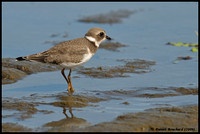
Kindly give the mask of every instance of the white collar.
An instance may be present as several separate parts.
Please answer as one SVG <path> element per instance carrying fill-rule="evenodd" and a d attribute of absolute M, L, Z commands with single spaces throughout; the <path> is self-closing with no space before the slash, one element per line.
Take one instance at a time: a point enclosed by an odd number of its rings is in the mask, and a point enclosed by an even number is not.
<path fill-rule="evenodd" d="M 100 47 L 99 46 L 101 42 L 97 42 L 96 39 L 90 36 L 85 36 L 89 41 L 94 42 L 96 47 Z"/>

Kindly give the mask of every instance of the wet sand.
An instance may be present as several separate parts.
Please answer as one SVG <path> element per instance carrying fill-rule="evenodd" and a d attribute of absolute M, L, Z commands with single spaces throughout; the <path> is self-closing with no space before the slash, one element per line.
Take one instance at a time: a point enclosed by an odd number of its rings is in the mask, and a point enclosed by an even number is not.
<path fill-rule="evenodd" d="M 14 83 L 26 76 L 34 73 L 41 72 L 53 71 L 61 69 L 61 67 L 56 65 L 49 64 L 45 64 L 37 62 L 22 61 L 18 62 L 15 58 L 2 58 L 2 84 L 9 84 Z"/>
<path fill-rule="evenodd" d="M 121 23 L 123 18 L 127 18 L 131 15 L 136 13 L 137 12 L 139 11 L 137 10 L 131 10 L 133 11 L 124 9 L 123 10 L 111 11 L 107 13 L 102 14 L 98 14 L 90 16 L 86 16 L 80 19 L 78 19 L 79 22 L 90 23 L 109 23 L 107 24 Z M 141 11 L 143 10 L 138 10 Z"/>
<path fill-rule="evenodd" d="M 117 117 L 114 121 L 101 123 L 81 129 L 75 130 L 75 131 L 96 132 L 193 132 L 197 132 L 198 130 L 198 107 L 196 106 L 187 106 L 183 107 L 162 108 L 149 109 L 144 112 L 136 113 L 130 113 L 123 115 Z"/>
<path fill-rule="evenodd" d="M 52 109 L 38 109 L 37 106 L 50 106 L 62 108 L 62 113 L 66 118 L 60 120 L 47 122 L 38 128 L 30 128 L 17 123 L 9 122 L 2 123 L 2 128 L 3 132 L 32 132 L 36 131 L 47 132 L 75 132 L 79 131 L 90 132 L 189 132 L 198 131 L 198 106 L 194 105 L 174 107 L 166 104 L 167 107 L 161 107 L 148 109 L 143 112 L 133 113 L 132 112 L 117 116 L 113 121 L 103 122 L 95 124 L 88 122 L 87 120 L 74 115 L 72 109 L 76 108 L 91 107 L 98 107 L 100 101 L 106 101 L 109 103 L 110 100 L 122 100 L 121 104 L 129 106 L 133 101 L 123 101 L 124 98 L 138 98 L 162 98 L 172 96 L 198 95 L 198 88 L 171 87 L 167 88 L 149 87 L 150 88 L 131 89 L 127 90 L 123 89 L 119 89 L 106 91 L 93 90 L 90 94 L 74 94 L 73 96 L 69 96 L 65 91 L 57 94 L 44 95 L 34 94 L 20 98 L 7 97 L 3 97 L 2 102 L 2 106 L 3 110 L 13 111 L 13 114 L 4 114 L 1 118 L 16 118 L 17 120 L 24 121 L 33 118 L 37 114 L 51 114 L 56 112 Z M 155 70 L 150 68 L 157 63 L 155 61 L 151 61 L 136 59 L 122 59 L 117 61 L 122 63 L 122 65 L 105 67 L 107 66 L 94 67 L 90 68 L 80 67 L 75 70 L 79 74 L 85 75 L 89 77 L 98 78 L 102 78 L 129 77 L 128 73 L 147 73 Z M 16 62 L 14 58 L 4 58 L 2 64 L 3 68 L 2 73 L 2 80 L 3 84 L 9 84 L 21 79 L 27 75 L 39 72 L 60 70 L 62 68 L 59 66 L 26 61 L 20 62 Z M 46 101 L 42 99 L 52 100 L 50 101 Z M 108 50 L 110 49 L 110 45 L 108 45 Z"/>
<path fill-rule="evenodd" d="M 130 76 L 126 74 L 129 73 L 146 73 L 152 71 L 151 66 L 156 64 L 156 62 L 154 61 L 150 61 L 138 59 L 122 59 L 116 61 L 123 62 L 124 62 L 124 64 L 120 66 L 113 66 L 111 67 L 103 66 L 88 68 L 81 66 L 74 69 L 75 70 L 80 74 L 86 75 L 90 77 L 99 78 L 105 78 L 124 77 L 128 77 Z M 36 62 L 24 61 L 16 61 L 15 58 L 3 58 L 2 61 L 2 84 L 9 84 L 14 83 L 26 76 L 34 73 L 61 70 L 62 68 L 61 66 L 53 64 L 48 64 Z M 114 45 L 105 45 L 104 48 L 109 50 L 113 48 L 118 48 Z"/>
<path fill-rule="evenodd" d="M 145 112 L 135 113 L 130 113 L 119 116 L 113 121 L 109 122 L 104 122 L 94 125 L 92 125 L 85 120 L 80 118 L 75 118 L 77 117 L 69 118 L 67 115 L 66 118 L 58 121 L 53 121 L 46 124 L 39 130 L 37 131 L 56 132 L 82 132 L 80 131 L 87 132 L 197 132 L 198 130 L 198 107 L 196 106 L 184 106 L 184 107 L 162 108 L 158 108 L 146 110 Z M 3 132 L 25 132 L 32 131 L 32 129 L 30 128 L 25 127 L 16 123 L 4 123 L 3 122 L 2 127 Z"/>
<path fill-rule="evenodd" d="M 101 91 L 94 91 L 95 95 L 82 94 L 77 94 L 72 96 L 68 96 L 66 92 L 62 93 L 43 96 L 36 94 L 31 95 L 20 99 L 9 97 L 3 97 L 2 108 L 5 110 L 17 111 L 12 114 L 8 115 L 4 115 L 3 118 L 7 118 L 11 117 L 16 118 L 19 120 L 25 120 L 33 117 L 37 113 L 46 114 L 50 114 L 56 112 L 52 110 L 40 110 L 35 107 L 42 105 L 49 105 L 62 108 L 64 114 L 66 118 L 56 121 L 47 122 L 39 128 L 29 128 L 19 124 L 15 123 L 8 122 L 2 124 L 2 128 L 3 132 L 25 132 L 30 131 L 53 132 L 75 132 L 79 131 L 90 132 L 152 132 L 189 132 L 198 131 L 198 106 L 194 105 L 188 106 L 181 106 L 177 107 L 167 106 L 158 108 L 154 108 L 148 109 L 143 112 L 133 113 L 129 113 L 120 115 L 112 121 L 106 122 L 102 122 L 97 124 L 93 124 L 87 121 L 87 119 L 80 118 L 74 115 L 72 109 L 78 107 L 76 108 L 89 107 L 98 107 L 98 103 L 102 101 L 108 101 L 113 99 L 117 99 L 125 97 L 140 97 L 159 98 L 169 96 L 196 95 L 198 94 L 198 89 L 192 88 L 181 88 L 147 88 L 136 90 L 123 90 Z M 54 100 L 56 101 L 47 102 L 41 101 L 42 98 Z M 148 90 L 152 90 L 152 92 L 159 91 L 156 93 L 148 94 L 144 93 Z M 128 102 L 126 101 L 121 104 L 128 105 L 134 102 Z M 159 92 L 165 91 L 165 93 L 160 94 Z"/>

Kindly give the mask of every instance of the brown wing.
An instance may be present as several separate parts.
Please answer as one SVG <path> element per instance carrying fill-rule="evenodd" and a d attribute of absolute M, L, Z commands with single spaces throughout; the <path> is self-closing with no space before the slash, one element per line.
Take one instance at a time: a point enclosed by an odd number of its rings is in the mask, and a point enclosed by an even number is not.
<path fill-rule="evenodd" d="M 78 39 L 62 42 L 60 43 L 46 51 L 36 54 L 30 55 L 22 58 L 26 59 L 24 60 L 36 61 L 40 62 L 47 63 L 59 64 L 63 62 L 69 62 L 76 63 L 81 61 L 83 57 L 84 54 L 87 53 L 87 48 L 82 44 L 87 43 L 84 41 L 88 41 L 84 38 L 80 38 Z"/>

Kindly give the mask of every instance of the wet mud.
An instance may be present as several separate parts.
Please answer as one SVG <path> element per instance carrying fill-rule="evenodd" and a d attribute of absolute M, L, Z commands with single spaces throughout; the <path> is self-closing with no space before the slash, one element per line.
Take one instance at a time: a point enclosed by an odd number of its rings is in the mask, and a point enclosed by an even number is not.
<path fill-rule="evenodd" d="M 60 101 L 56 101 L 52 103 L 49 103 L 49 105 L 51 105 L 61 107 L 80 107 L 93 106 L 97 106 L 93 104 L 88 104 L 89 102 L 94 103 L 96 103 L 100 101 L 104 101 L 104 99 L 102 98 L 98 98 L 94 96 L 87 96 L 77 95 L 69 96 L 65 93 L 66 94 L 58 95 L 55 97 Z"/>
<path fill-rule="evenodd" d="M 131 77 L 126 73 L 145 73 L 153 71 L 153 69 L 151 69 L 151 66 L 156 64 L 156 62 L 154 61 L 150 61 L 138 59 L 134 60 L 130 59 L 125 60 L 124 58 L 123 60 L 119 60 L 117 61 L 124 62 L 124 65 L 116 66 L 106 66 L 94 67 L 88 68 L 82 67 L 78 70 L 76 71 L 80 74 L 82 74 L 90 77 L 99 78 L 106 78 L 123 77 Z"/>
<path fill-rule="evenodd" d="M 18 119 L 19 120 L 25 120 L 32 117 L 32 115 L 36 114 L 38 112 L 45 114 L 49 114 L 54 112 L 53 111 L 45 110 L 39 110 L 35 107 L 40 105 L 39 104 L 38 102 L 32 102 L 30 101 L 31 99 L 19 99 L 8 97 L 10 98 L 6 97 L 2 102 L 2 108 L 6 110 L 12 110 L 17 111 L 11 115 L 5 115 L 1 117 L 5 118 L 10 117 L 14 117 Z M 29 100 L 27 101 L 25 100 Z"/>
<path fill-rule="evenodd" d="M 115 99 L 122 100 L 121 105 L 131 105 L 132 102 L 127 101 L 123 101 L 123 97 L 140 97 L 159 98 L 170 96 L 194 95 L 198 94 L 198 88 L 188 88 L 178 87 L 162 88 L 153 87 L 149 88 L 126 90 L 122 90 L 100 91 L 96 90 L 89 94 L 76 94 L 72 96 L 68 96 L 66 92 L 59 93 L 42 96 L 38 94 L 32 94 L 28 96 L 20 98 L 6 97 L 2 97 L 2 109 L 4 110 L 15 111 L 11 114 L 2 115 L 2 118 L 9 118 L 11 117 L 21 121 L 31 118 L 36 114 L 50 114 L 55 112 L 51 110 L 42 109 L 38 109 L 37 107 L 46 105 L 58 107 L 63 109 L 62 113 L 66 117 L 60 120 L 48 122 L 43 125 L 39 128 L 29 128 L 16 123 L 7 122 L 2 124 L 2 128 L 3 132 L 13 132 L 11 131 L 20 132 L 32 131 L 53 132 L 72 132 L 76 131 L 95 132 L 105 132 L 109 131 L 122 132 L 154 132 L 161 131 L 166 132 L 179 131 L 183 132 L 188 131 L 198 131 L 198 106 L 188 106 L 172 107 L 166 104 L 167 107 L 157 108 L 148 109 L 143 112 L 135 113 L 129 113 L 117 116 L 113 121 L 107 122 L 102 122 L 94 125 L 87 121 L 87 119 L 79 118 L 78 115 L 74 115 L 72 109 L 76 108 L 91 107 L 98 107 L 98 102 L 103 101 L 107 101 Z M 43 101 L 46 100 L 52 100 L 50 101 Z"/>
<path fill-rule="evenodd" d="M 126 47 L 129 45 L 118 43 L 120 42 L 115 42 L 107 41 L 103 43 L 99 46 L 100 49 L 104 49 L 110 51 L 119 52 L 119 48 L 122 47 Z"/>
<path fill-rule="evenodd" d="M 39 72 L 53 71 L 62 69 L 61 66 L 50 64 L 46 64 L 37 62 L 23 61 L 16 61 L 15 58 L 3 58 L 2 61 L 2 84 L 10 84 L 16 82 L 16 81 L 21 79 L 27 75 L 28 75 Z"/>
<path fill-rule="evenodd" d="M 146 73 L 152 71 L 151 66 L 156 64 L 156 62 L 154 61 L 141 60 L 139 59 L 134 60 L 128 59 L 130 60 L 121 59 L 123 60 L 117 60 L 124 63 L 124 65 L 118 66 L 104 66 L 98 67 L 86 68 L 82 66 L 76 68 L 75 71 L 76 71 L 80 74 L 82 74 L 90 77 L 99 78 L 104 78 L 123 77 L 128 77 L 130 76 L 126 73 Z M 52 64 L 46 64 L 37 62 L 23 61 L 16 61 L 15 58 L 3 58 L 2 61 L 2 84 L 10 84 L 16 82 L 26 76 L 34 73 L 61 70 L 62 68 L 61 66 Z"/>
<path fill-rule="evenodd" d="M 86 127 L 91 125 L 90 123 L 85 120 L 81 118 L 75 118 L 77 117 L 69 118 L 67 115 L 66 118 L 58 121 L 53 121 L 48 123 L 44 125 L 43 124 L 43 129 L 47 129 L 47 132 L 71 132 L 78 128 L 80 129 L 81 128 Z"/>
<path fill-rule="evenodd" d="M 42 126 L 42 130 L 48 132 L 197 132 L 198 130 L 198 107 L 196 106 L 186 106 L 182 107 L 174 107 L 168 108 L 170 107 L 158 108 L 148 109 L 143 112 L 135 113 L 130 113 L 118 116 L 114 121 L 109 122 L 105 122 L 99 123 L 95 125 L 92 125 L 85 120 L 80 118 L 72 117 L 74 118 L 68 118 L 70 117 L 57 121 L 53 121 L 46 124 Z M 16 123 L 4 123 L 3 122 L 2 127 L 3 132 L 28 132 L 33 130 L 30 128 L 25 127 Z"/>
<path fill-rule="evenodd" d="M 139 89 L 127 90 L 122 90 L 124 89 L 119 90 L 103 91 L 92 91 L 94 92 L 98 92 L 95 94 L 98 94 L 100 96 L 118 96 L 134 97 L 138 97 L 153 98 L 157 98 L 171 96 L 189 95 L 198 95 L 198 89 L 196 88 L 186 88 L 182 87 L 176 88 L 178 87 L 163 88 L 152 87 L 148 88 Z"/>
<path fill-rule="evenodd" d="M 25 127 L 16 123 L 3 123 L 2 126 L 2 132 L 30 132 L 33 130 L 31 128 Z"/>
<path fill-rule="evenodd" d="M 108 24 L 121 23 L 123 18 L 127 18 L 131 16 L 130 15 L 137 13 L 139 11 L 143 11 L 141 10 L 130 10 L 122 9 L 120 10 L 115 11 L 111 11 L 107 13 L 104 13 L 103 15 L 103 13 L 90 16 L 83 17 L 77 21 L 80 21 L 78 22 L 91 23 L 106 23 Z"/>
<path fill-rule="evenodd" d="M 168 108 L 170 107 L 158 108 L 148 109 L 143 112 L 135 113 L 130 113 L 118 116 L 114 121 L 109 122 L 105 122 L 99 123 L 95 125 L 92 125 L 84 119 L 75 117 L 70 117 L 66 116 L 66 118 L 58 121 L 54 121 L 47 123 L 41 127 L 43 128 L 37 131 L 54 132 L 197 132 L 198 130 L 198 107 L 196 106 L 185 106 L 183 107 L 174 107 Z M 4 123 L 3 122 L 2 127 L 3 132 L 25 132 L 33 130 L 31 129 L 15 123 Z"/>
<path fill-rule="evenodd" d="M 20 70 L 14 68 L 10 68 L 2 67 L 2 84 L 8 84 L 18 82 L 16 81 L 26 76 L 27 74 L 24 72 Z"/>
<path fill-rule="evenodd" d="M 107 100 L 105 98 L 101 98 L 93 96 L 89 96 L 77 95 L 70 96 L 65 92 L 62 93 L 43 96 L 39 96 L 38 94 L 31 95 L 27 97 L 22 97 L 21 99 L 17 98 L 8 97 L 4 97 L 2 103 L 2 108 L 5 110 L 12 110 L 17 111 L 11 115 L 4 115 L 3 118 L 11 117 L 15 117 L 19 120 L 24 120 L 32 117 L 32 115 L 37 113 L 39 112 L 45 114 L 49 114 L 53 113 L 53 111 L 45 110 L 38 110 L 36 107 L 40 105 L 49 105 L 63 108 L 63 113 L 66 117 L 66 108 L 69 109 L 78 107 L 78 108 L 82 107 L 91 106 L 98 106 L 94 103 Z M 49 99 L 56 99 L 55 101 L 51 102 L 44 102 L 39 100 L 44 98 Z"/>
<path fill-rule="evenodd" d="M 94 107 L 98 107 L 98 102 L 111 100 L 113 99 L 122 100 L 121 104 L 129 106 L 133 102 L 123 101 L 124 97 L 158 98 L 170 96 L 195 95 L 198 95 L 198 88 L 171 87 L 167 88 L 149 87 L 150 88 L 134 89 L 119 89 L 107 91 L 92 90 L 93 95 L 85 94 L 74 94 L 73 96 L 69 96 L 66 92 L 41 96 L 38 94 L 32 94 L 28 96 L 20 98 L 6 97 L 2 97 L 2 109 L 12 111 L 14 113 L 2 115 L 2 118 L 14 118 L 17 120 L 22 121 L 33 118 L 34 114 L 51 114 L 56 111 L 44 109 L 38 109 L 38 106 L 44 106 L 44 105 L 62 108 L 63 119 L 56 121 L 47 122 L 39 128 L 29 128 L 20 124 L 8 122 L 2 124 L 2 128 L 3 132 L 27 132 L 31 131 L 54 132 L 72 132 L 76 131 L 95 132 L 105 132 L 109 131 L 122 132 L 126 131 L 127 132 L 173 132 L 198 131 L 198 115 L 197 106 L 174 107 L 170 107 L 149 109 L 143 112 L 137 113 L 130 113 L 118 116 L 117 118 L 109 122 L 102 122 L 94 125 L 87 121 L 87 119 L 80 118 L 72 112 L 72 108 Z M 76 68 L 76 71 L 80 74 L 85 75 L 89 77 L 100 78 L 129 77 L 128 73 L 147 73 L 153 71 L 152 67 L 157 62 L 138 59 L 120 59 L 122 60 L 116 60 L 124 64 L 116 66 L 105 66 L 89 68 L 81 67 Z M 2 62 L 2 83 L 11 83 L 23 78 L 27 75 L 38 72 L 47 71 L 52 71 L 60 69 L 60 66 L 52 66 L 52 65 L 26 61 L 16 62 L 14 58 L 4 58 Z M 52 100 L 49 102 L 44 101 L 43 99 Z M 167 104 L 164 106 L 172 106 Z"/>
<path fill-rule="evenodd" d="M 114 121 L 108 122 L 104 122 L 91 126 L 89 126 L 85 128 L 76 130 L 76 131 L 93 132 L 197 132 L 198 130 L 198 107 L 196 106 L 183 106 L 185 107 L 159 108 L 149 109 L 144 112 L 134 113 L 130 113 L 123 115 L 118 116 Z"/>

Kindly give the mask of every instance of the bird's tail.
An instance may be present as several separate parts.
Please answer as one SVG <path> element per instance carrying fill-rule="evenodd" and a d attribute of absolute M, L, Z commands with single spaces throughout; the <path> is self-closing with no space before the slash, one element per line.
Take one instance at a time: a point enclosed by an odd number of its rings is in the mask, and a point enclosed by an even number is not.
<path fill-rule="evenodd" d="M 17 56 L 16 61 L 21 61 L 26 60 L 26 57 L 18 57 Z"/>
<path fill-rule="evenodd" d="M 22 57 L 18 57 L 17 56 L 16 61 L 21 61 L 25 60 L 27 61 L 31 61 L 44 62 L 42 63 L 46 62 L 44 61 L 47 56 L 48 55 L 44 55 L 43 53 L 37 53 L 39 54 L 35 54 Z"/>

